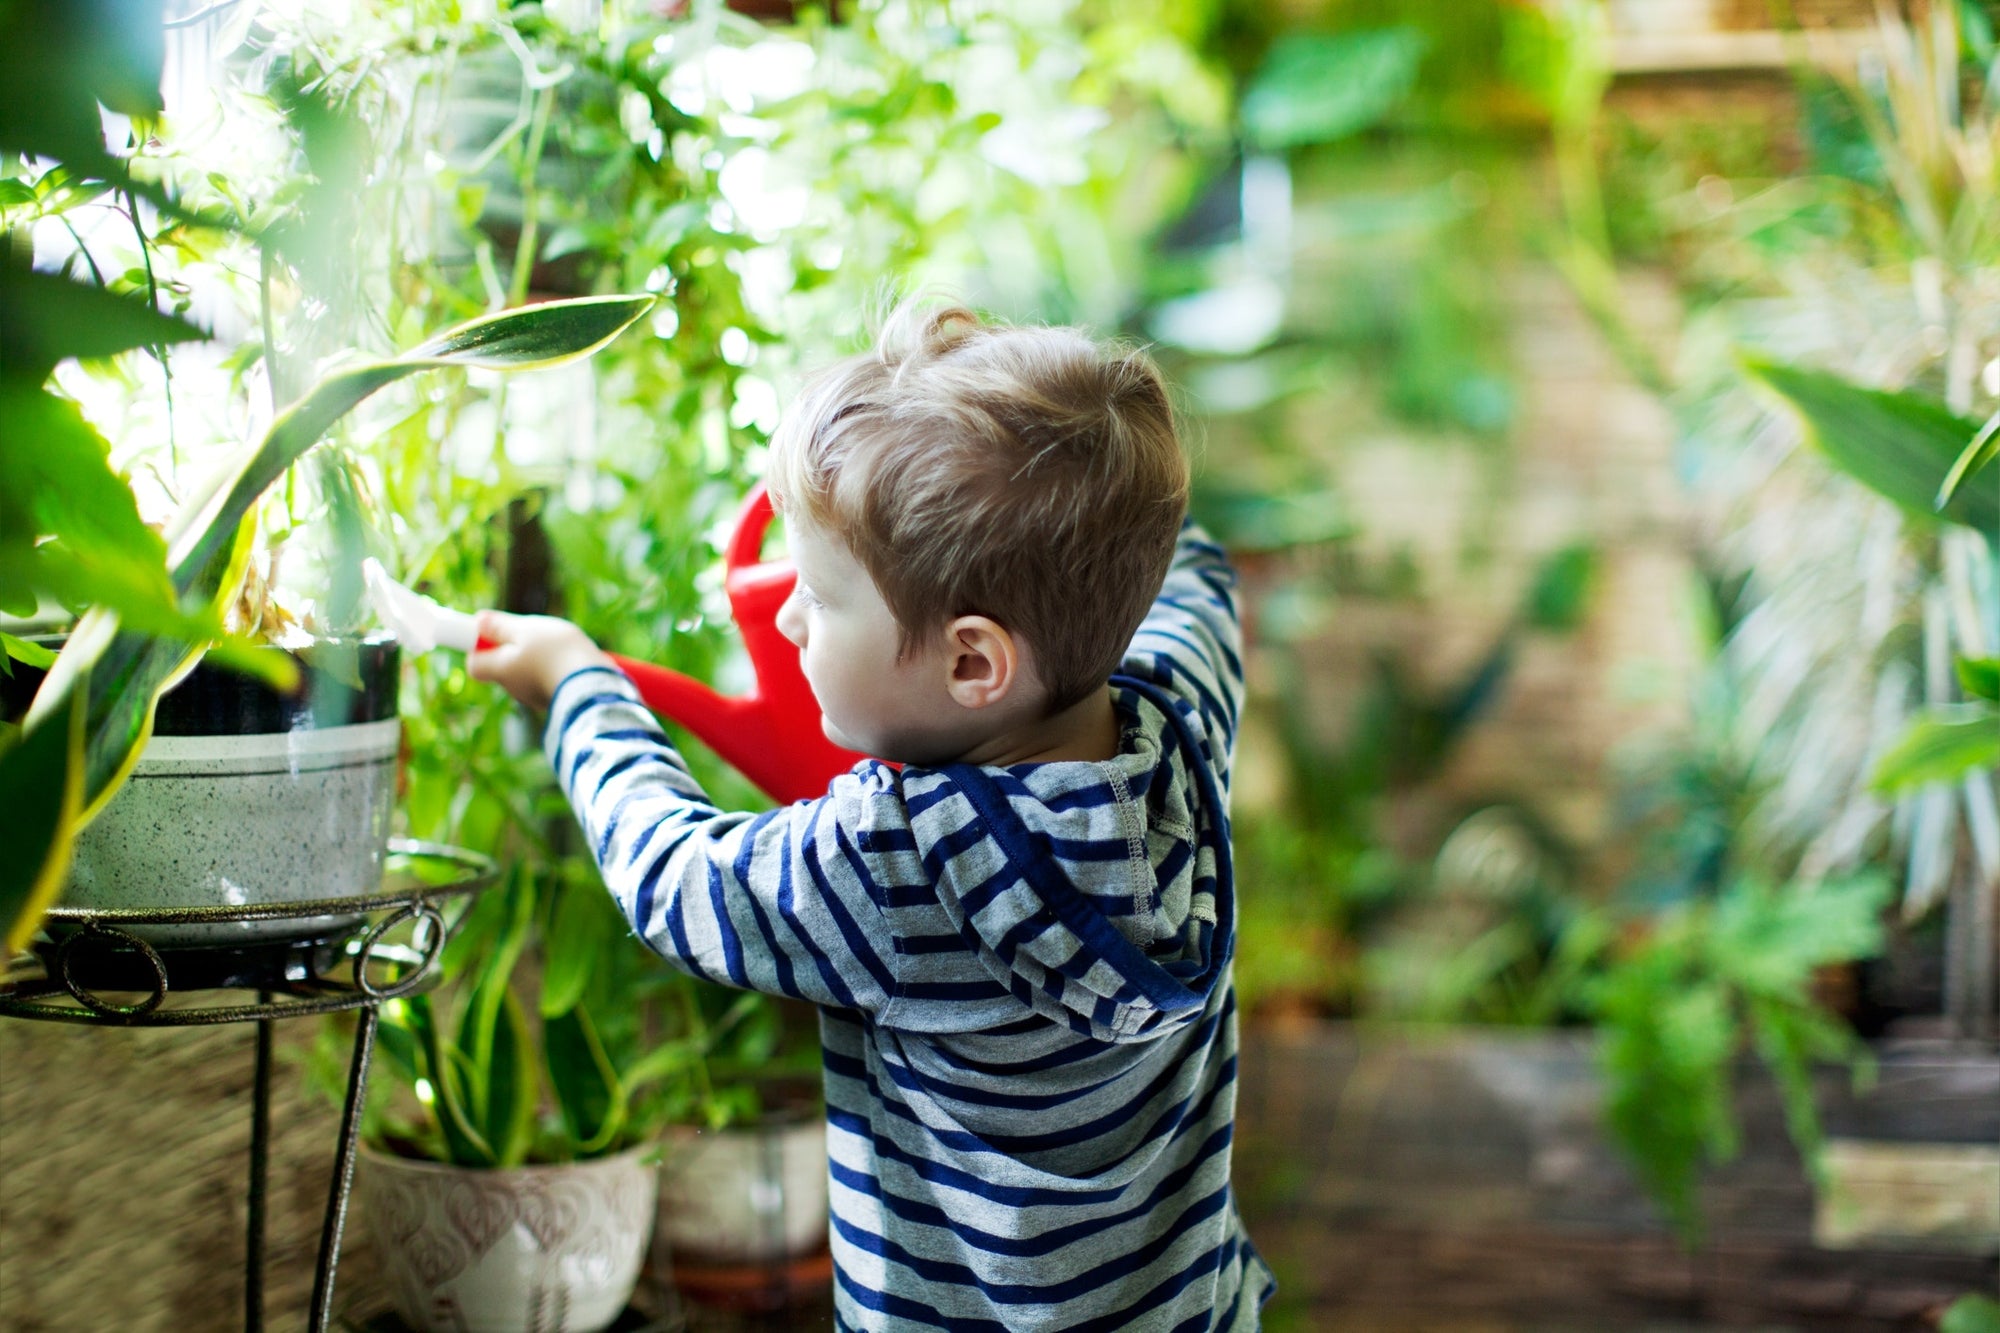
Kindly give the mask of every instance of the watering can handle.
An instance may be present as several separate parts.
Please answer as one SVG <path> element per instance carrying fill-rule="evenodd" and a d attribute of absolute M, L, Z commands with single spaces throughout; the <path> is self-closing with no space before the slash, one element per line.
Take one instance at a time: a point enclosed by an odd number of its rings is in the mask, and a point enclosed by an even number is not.
<path fill-rule="evenodd" d="M 725 552 L 725 570 L 732 577 L 740 570 L 752 568 L 762 563 L 762 546 L 769 527 L 775 515 L 774 504 L 765 483 L 759 482 L 751 488 L 739 513 L 733 532 Z"/>

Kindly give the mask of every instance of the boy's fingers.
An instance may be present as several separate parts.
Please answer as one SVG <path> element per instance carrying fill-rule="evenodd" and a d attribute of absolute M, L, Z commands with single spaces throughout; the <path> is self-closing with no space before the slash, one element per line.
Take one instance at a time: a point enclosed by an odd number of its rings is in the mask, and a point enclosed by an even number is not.
<path fill-rule="evenodd" d="M 520 655 L 520 649 L 510 628 L 496 612 L 483 611 L 476 618 L 477 636 L 473 651 L 467 655 L 466 662 L 469 673 L 476 679 L 490 681 L 500 678 Z"/>
<path fill-rule="evenodd" d="M 516 637 L 509 622 L 512 618 L 491 610 L 482 610 L 475 615 L 476 651 L 511 642 Z"/>

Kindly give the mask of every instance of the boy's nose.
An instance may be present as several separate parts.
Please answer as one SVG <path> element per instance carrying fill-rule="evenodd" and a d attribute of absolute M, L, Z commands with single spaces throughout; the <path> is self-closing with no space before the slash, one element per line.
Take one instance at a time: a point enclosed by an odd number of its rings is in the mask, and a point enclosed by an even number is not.
<path fill-rule="evenodd" d="M 805 644 L 806 619 L 795 595 L 787 598 L 781 605 L 775 620 L 776 627 L 782 635 L 796 647 L 803 648 Z"/>

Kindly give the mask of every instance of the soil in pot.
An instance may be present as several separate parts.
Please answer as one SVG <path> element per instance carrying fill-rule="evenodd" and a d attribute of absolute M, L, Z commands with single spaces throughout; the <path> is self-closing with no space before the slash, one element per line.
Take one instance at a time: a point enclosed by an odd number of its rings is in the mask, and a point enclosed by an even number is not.
<path fill-rule="evenodd" d="M 388 1295 L 401 1321 L 420 1333 L 595 1333 L 612 1325 L 631 1300 L 651 1236 L 659 1181 L 650 1144 L 614 1156 L 564 1164 L 501 1169 L 458 1167 L 365 1150 L 359 1190 L 362 1211 Z"/>
<path fill-rule="evenodd" d="M 355 896 L 371 892 L 380 882 L 395 792 L 399 650 L 395 639 L 381 636 L 358 639 L 323 639 L 293 652 L 300 665 L 300 688 L 289 696 L 251 678 L 203 662 L 159 701 L 153 733 L 126 785 L 79 836 L 63 906 L 152 910 L 231 907 Z M 353 918 L 314 917 L 225 924 L 135 926 L 131 930 L 155 945 L 175 948 L 231 946 L 332 936 L 352 926 Z M 13 718 L 24 713 L 43 673 L 15 662 L 12 677 L 0 682 L 0 711 Z"/>

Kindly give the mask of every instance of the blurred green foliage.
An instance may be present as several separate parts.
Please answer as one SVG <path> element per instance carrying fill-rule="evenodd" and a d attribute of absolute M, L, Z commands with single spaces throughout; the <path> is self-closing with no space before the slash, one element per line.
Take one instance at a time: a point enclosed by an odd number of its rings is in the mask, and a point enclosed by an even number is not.
<path fill-rule="evenodd" d="M 1820 1062 L 1845 1061 L 1867 1069 L 1865 1048 L 1848 1025 L 1821 1007 L 1812 991 L 1816 970 L 1879 952 L 1891 885 L 1879 875 L 1824 882 L 1810 890 L 1772 885 L 1747 877 L 1733 880 L 1711 901 L 1688 902 L 1648 922 L 1636 942 L 1615 953 L 1588 988 L 1588 1010 L 1603 1032 L 1601 1059 L 1609 1089 L 1608 1122 L 1686 1238 L 1697 1239 L 1701 1227 L 1694 1190 L 1702 1164 L 1732 1158 L 1738 1147 L 1731 1074 L 1746 1045 L 1753 1048 L 1780 1088 L 1791 1137 L 1813 1171 L 1822 1135 L 1813 1101 L 1812 1071 Z"/>

